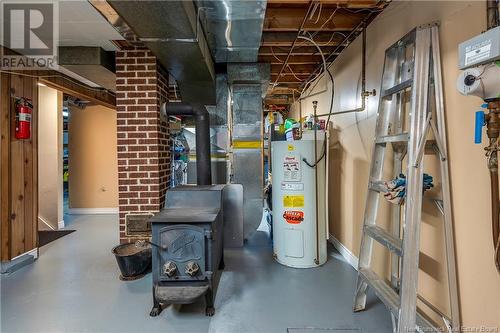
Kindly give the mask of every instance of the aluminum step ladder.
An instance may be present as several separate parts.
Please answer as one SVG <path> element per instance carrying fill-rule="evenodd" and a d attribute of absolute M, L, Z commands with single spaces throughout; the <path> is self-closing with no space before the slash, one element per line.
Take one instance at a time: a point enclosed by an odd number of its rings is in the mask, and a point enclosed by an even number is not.
<path fill-rule="evenodd" d="M 365 310 L 367 287 L 371 288 L 391 312 L 394 332 L 401 333 L 416 332 L 441 332 L 428 317 L 421 314 L 417 307 L 417 298 L 441 317 L 447 330 L 454 333 L 459 330 L 460 324 L 458 294 L 455 261 L 455 254 L 451 208 L 441 71 L 438 28 L 436 24 L 417 27 L 386 50 L 379 105 L 367 197 L 364 216 L 364 222 L 359 261 L 357 287 L 354 302 L 354 311 Z M 423 195 L 423 175 L 424 153 L 430 151 L 437 154 L 439 160 L 442 185 L 442 198 L 433 199 L 443 216 L 449 292 L 451 315 L 447 316 L 418 295 L 418 282 L 421 214 Z M 376 224 L 378 207 L 381 194 L 386 188 L 382 179 L 386 149 L 392 147 L 394 176 L 406 171 L 406 195 L 404 207 L 393 204 L 391 215 L 391 233 Z M 374 240 L 387 248 L 391 253 L 391 279 L 390 283 L 375 273 L 370 267 Z"/>

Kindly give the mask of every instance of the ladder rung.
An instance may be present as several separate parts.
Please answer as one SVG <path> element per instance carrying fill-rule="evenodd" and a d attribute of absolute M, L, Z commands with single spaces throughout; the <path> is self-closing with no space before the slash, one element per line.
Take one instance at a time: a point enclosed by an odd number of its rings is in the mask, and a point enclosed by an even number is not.
<path fill-rule="evenodd" d="M 389 135 L 378 137 L 375 141 L 376 144 L 389 143 L 404 143 L 408 142 L 409 138 L 409 134 L 407 133 L 400 133 L 402 134 Z"/>
<path fill-rule="evenodd" d="M 382 279 L 375 273 L 369 269 L 360 267 L 358 272 L 362 279 L 370 286 L 378 297 L 393 314 L 397 319 L 399 315 L 400 300 L 398 294 L 391 288 L 389 284 Z M 424 332 L 439 332 L 439 330 L 435 328 L 433 324 L 417 312 L 416 318 L 416 322 L 417 326 L 421 328 L 425 328 Z"/>
<path fill-rule="evenodd" d="M 402 82 L 384 91 L 382 95 L 382 98 L 389 96 L 390 96 L 403 90 L 411 86 L 413 82 L 413 79 L 409 79 L 407 80 Z"/>
<path fill-rule="evenodd" d="M 391 312 L 398 318 L 399 307 L 400 303 L 399 297 L 395 291 L 382 279 L 375 273 L 371 270 L 367 268 L 361 268 L 360 266 L 358 273 L 362 278 L 382 301 Z"/>
<path fill-rule="evenodd" d="M 441 213 L 442 215 L 446 215 L 444 213 L 444 209 L 443 200 L 439 199 L 433 199 L 434 202 L 438 209 Z"/>
<path fill-rule="evenodd" d="M 371 180 L 369 183 L 369 190 L 370 190 L 381 193 L 386 193 L 387 191 L 387 189 L 384 183 L 384 181 L 376 180 Z"/>
<path fill-rule="evenodd" d="M 402 255 L 402 240 L 392 235 L 383 229 L 375 225 L 370 226 L 364 226 L 365 233 L 397 255 L 400 256 Z"/>

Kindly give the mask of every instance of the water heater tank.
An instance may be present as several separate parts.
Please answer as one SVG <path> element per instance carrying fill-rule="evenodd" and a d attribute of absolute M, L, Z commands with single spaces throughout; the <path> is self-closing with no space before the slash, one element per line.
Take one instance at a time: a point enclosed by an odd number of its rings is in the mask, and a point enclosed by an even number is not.
<path fill-rule="evenodd" d="M 280 263 L 287 266 L 298 268 L 307 268 L 319 266 L 325 263 L 327 258 L 327 243 L 326 176 L 325 171 L 326 157 L 317 164 L 316 168 L 308 166 L 303 159 L 314 165 L 315 160 L 313 131 L 305 131 L 302 140 L 294 141 L 275 141 L 271 142 L 273 207 L 274 257 Z M 317 156 L 320 157 L 324 148 L 324 131 L 317 131 Z M 316 170 L 317 172 L 318 185 L 316 190 Z"/>

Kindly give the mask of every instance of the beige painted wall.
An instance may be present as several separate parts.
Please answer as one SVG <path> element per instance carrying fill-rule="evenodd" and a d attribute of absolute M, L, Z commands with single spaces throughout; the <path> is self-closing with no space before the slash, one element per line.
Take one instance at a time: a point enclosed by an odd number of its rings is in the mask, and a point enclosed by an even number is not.
<path fill-rule="evenodd" d="M 486 28 L 486 16 L 485 1 L 395 1 L 367 28 L 367 90 L 376 89 L 379 94 L 385 49 L 417 25 L 437 21 L 441 22 L 440 33 L 452 193 L 462 318 L 463 326 L 478 326 L 483 325 L 500 327 L 500 276 L 494 268 L 489 197 L 489 178 L 483 146 L 473 144 L 474 122 L 474 113 L 482 102 L 478 98 L 461 96 L 454 87 L 459 72 L 457 65 L 457 44 L 478 34 Z M 359 252 L 362 224 L 378 101 L 378 97 L 370 97 L 367 110 L 361 113 L 340 115 L 333 118 L 333 137 L 330 149 L 330 229 L 332 234 L 357 256 Z M 447 312 L 446 269 L 444 265 L 443 234 L 438 211 L 427 199 L 424 204 L 419 282 L 420 293 L 438 307 Z M 334 112 L 360 106 L 360 66 L 361 42 L 359 37 L 339 58 L 332 67 L 335 80 L 335 94 Z M 328 112 L 330 92 L 302 100 L 302 115 L 312 113 L 312 99 L 319 102 L 318 114 Z M 374 264 L 377 272 L 388 277 L 389 261 L 385 251 L 376 244 Z M 438 176 L 436 160 L 429 156 L 426 160 L 426 172 Z M 388 203 L 383 203 L 381 224 L 388 227 Z M 426 194 L 426 198 L 439 196 L 440 178 L 435 181 L 436 189 Z M 298 117 L 299 107 L 295 103 L 291 115 Z M 321 80 L 314 91 L 325 89 L 325 82 Z M 391 169 L 386 174 L 389 179 Z"/>
<path fill-rule="evenodd" d="M 40 86 L 38 90 L 39 111 L 38 138 L 38 189 L 39 205 L 38 220 L 39 230 L 47 230 L 52 229 L 57 230 L 59 225 L 63 226 L 63 178 L 62 165 L 63 161 L 62 148 L 62 94 L 56 90 L 48 87 Z"/>
<path fill-rule="evenodd" d="M 99 105 L 91 105 L 83 109 L 73 107 L 70 109 L 69 130 L 69 208 L 118 208 L 118 176 L 116 138 L 116 111 Z"/>

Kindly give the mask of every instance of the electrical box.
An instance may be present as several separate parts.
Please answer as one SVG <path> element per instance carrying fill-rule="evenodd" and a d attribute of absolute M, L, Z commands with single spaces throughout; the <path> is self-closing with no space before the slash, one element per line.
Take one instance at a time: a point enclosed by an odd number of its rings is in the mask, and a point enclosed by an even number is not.
<path fill-rule="evenodd" d="M 492 62 L 500 59 L 500 26 L 489 30 L 473 38 L 459 44 L 459 68 L 463 70 L 464 69 Z"/>

